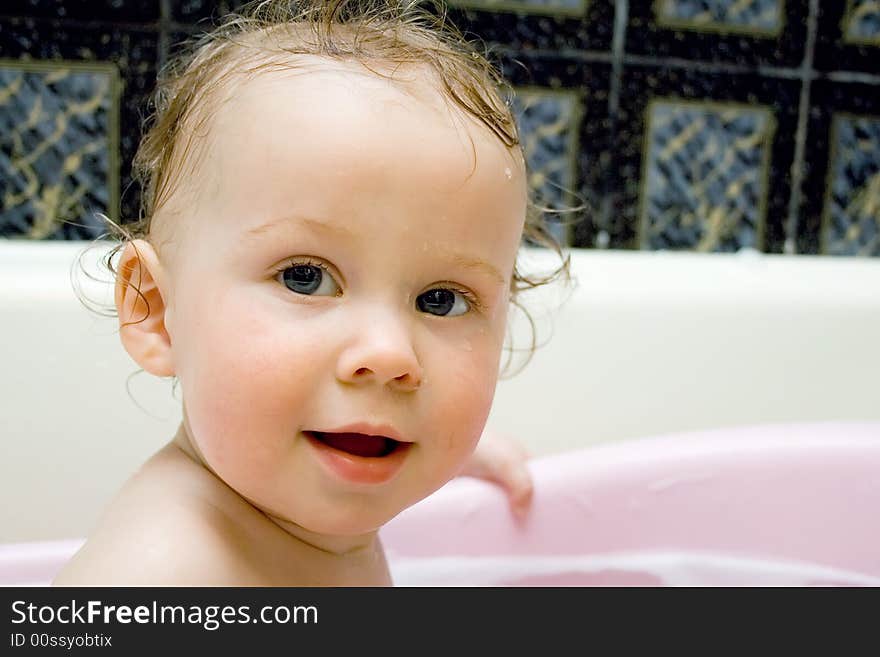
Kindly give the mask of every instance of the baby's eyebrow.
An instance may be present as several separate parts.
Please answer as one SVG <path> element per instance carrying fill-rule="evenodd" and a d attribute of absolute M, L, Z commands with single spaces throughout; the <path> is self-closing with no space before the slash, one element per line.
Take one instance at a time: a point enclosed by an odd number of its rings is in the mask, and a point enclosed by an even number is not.
<path fill-rule="evenodd" d="M 353 239 L 356 237 L 355 233 L 343 225 L 330 222 L 326 222 L 307 217 L 284 217 L 286 218 L 274 219 L 254 228 L 249 229 L 246 233 L 246 237 L 251 238 L 258 237 L 275 229 L 289 226 L 292 222 L 297 223 L 306 228 L 322 232 L 326 232 Z"/>
<path fill-rule="evenodd" d="M 495 267 L 485 261 L 455 253 L 449 253 L 447 257 L 455 264 L 465 268 L 483 272 L 493 278 L 501 285 L 505 285 L 505 279 Z"/>

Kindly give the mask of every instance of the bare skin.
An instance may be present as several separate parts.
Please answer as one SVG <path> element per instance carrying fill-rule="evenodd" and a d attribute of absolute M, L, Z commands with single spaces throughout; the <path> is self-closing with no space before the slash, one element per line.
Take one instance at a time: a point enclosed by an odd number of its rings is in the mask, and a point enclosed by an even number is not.
<path fill-rule="evenodd" d="M 124 486 L 104 513 L 95 532 L 52 583 L 57 586 L 101 585 L 286 586 L 388 586 L 393 584 L 381 544 L 375 535 L 359 546 L 335 552 L 316 547 L 294 537 L 205 468 L 193 452 L 182 424 L 175 438 L 148 460 Z M 491 480 L 506 489 L 512 512 L 521 518 L 527 513 L 533 489 L 526 463 L 527 454 L 517 442 L 492 434 L 484 436 L 461 475 Z M 156 557 L 132 568 L 132 554 L 146 553 Z M 192 552 L 182 552 L 175 536 L 187 536 Z M 230 541 L 248 546 L 248 550 L 230 550 Z"/>
<path fill-rule="evenodd" d="M 96 531 L 52 583 L 61 586 L 93 585 L 294 586 L 387 586 L 392 584 L 382 546 L 375 534 L 361 544 L 339 552 L 323 550 L 292 536 L 206 469 L 190 453 L 181 429 L 175 438 L 153 456 L 126 483 L 103 516 Z M 133 553 L 148 557 L 134 566 Z"/>

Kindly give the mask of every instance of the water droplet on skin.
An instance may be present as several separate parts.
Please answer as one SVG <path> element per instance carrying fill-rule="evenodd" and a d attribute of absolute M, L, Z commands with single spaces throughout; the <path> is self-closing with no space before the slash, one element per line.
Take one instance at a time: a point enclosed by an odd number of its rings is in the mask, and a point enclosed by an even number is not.
<path fill-rule="evenodd" d="M 506 167 L 504 172 L 507 179 L 510 180 L 512 177 L 512 172 L 510 168 L 508 167 Z"/>

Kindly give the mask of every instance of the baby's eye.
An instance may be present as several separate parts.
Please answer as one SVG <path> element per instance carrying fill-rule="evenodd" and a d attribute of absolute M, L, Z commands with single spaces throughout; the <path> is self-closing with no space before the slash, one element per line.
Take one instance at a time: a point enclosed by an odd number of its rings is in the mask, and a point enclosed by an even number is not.
<path fill-rule="evenodd" d="M 467 313 L 475 302 L 473 296 L 463 291 L 446 288 L 436 288 L 428 291 L 418 297 L 416 302 L 419 310 L 441 316 L 458 316 Z"/>
<path fill-rule="evenodd" d="M 309 262 L 307 263 L 292 263 L 279 271 L 279 277 L 288 289 L 301 294 L 310 295 L 339 296 L 339 287 L 325 266 L 315 263 Z"/>

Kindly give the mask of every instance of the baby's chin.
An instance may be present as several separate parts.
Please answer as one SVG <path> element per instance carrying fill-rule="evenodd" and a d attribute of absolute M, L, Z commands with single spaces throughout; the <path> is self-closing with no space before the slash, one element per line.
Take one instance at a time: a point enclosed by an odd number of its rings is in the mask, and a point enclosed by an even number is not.
<path fill-rule="evenodd" d="M 326 537 L 355 539 L 374 535 L 387 523 L 407 509 L 433 494 L 436 488 L 392 500 L 377 501 L 346 504 L 340 501 L 330 504 L 318 504 L 308 509 L 300 509 L 296 512 L 271 512 L 265 509 L 261 509 L 274 522 L 293 535 L 305 539 L 310 536 L 314 538 Z"/>

